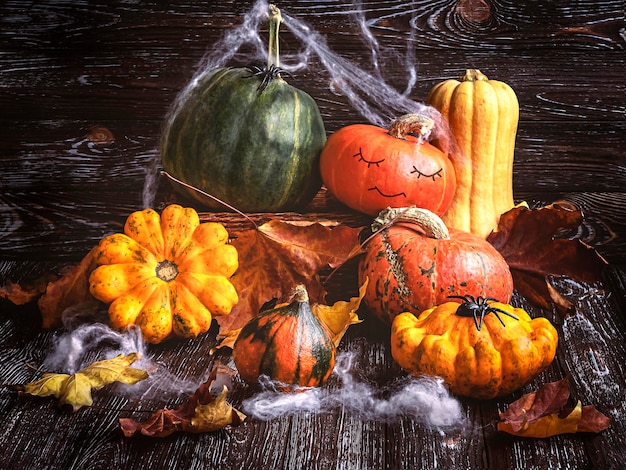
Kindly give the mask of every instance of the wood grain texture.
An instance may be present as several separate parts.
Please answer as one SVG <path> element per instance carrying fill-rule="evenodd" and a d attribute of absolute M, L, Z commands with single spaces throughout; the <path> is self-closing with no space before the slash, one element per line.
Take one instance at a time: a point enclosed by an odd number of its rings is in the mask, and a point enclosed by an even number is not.
<path fill-rule="evenodd" d="M 589 287 L 557 278 L 555 287 L 576 306 L 570 317 L 538 310 L 516 295 L 513 301 L 535 315 L 545 315 L 558 327 L 560 342 L 555 362 L 529 385 L 508 397 L 490 401 L 459 400 L 469 423 L 463 430 L 445 433 L 425 426 L 421 419 L 404 417 L 389 423 L 363 418 L 346 405 L 321 414 L 301 412 L 267 421 L 248 419 L 242 426 L 199 435 L 176 435 L 161 439 L 123 438 L 117 422 L 120 417 L 144 418 L 157 408 L 179 406 L 190 392 L 158 397 L 127 397 L 107 389 L 95 394 L 95 406 L 70 415 L 51 400 L 22 397 L 3 387 L 0 391 L 0 468 L 35 469 L 185 468 L 256 469 L 547 469 L 620 468 L 626 458 L 626 274 L 625 178 L 626 174 L 626 43 L 623 2 L 611 0 L 506 1 L 502 0 L 322 1 L 279 2 L 283 12 L 310 25 L 335 52 L 365 73 L 378 74 L 383 82 L 402 93 L 415 71 L 415 82 L 407 96 L 422 103 L 434 83 L 460 75 L 467 68 L 479 68 L 491 78 L 508 82 L 518 94 L 521 112 L 514 167 L 515 197 L 536 206 L 562 199 L 583 210 L 586 219 L 576 234 L 610 261 L 603 282 Z M 27 282 L 47 272 L 57 273 L 80 260 L 104 235 L 120 230 L 127 214 L 150 204 L 159 210 L 172 201 L 187 204 L 159 174 L 158 141 L 164 117 L 178 93 L 192 77 L 215 42 L 239 24 L 254 2 L 214 1 L 11 1 L 0 5 L 0 286 L 8 281 Z M 521 439 L 496 432 L 495 423 L 512 399 L 569 373 L 573 398 L 595 406 L 615 420 L 607 430 L 597 435 L 566 435 L 545 439 Z M 15 306 L 0 298 L 0 385 L 32 381 L 62 330 L 40 331 L 37 305 Z M 387 331 L 363 310 L 364 323 L 351 327 L 339 350 L 355 354 L 354 376 L 384 395 L 389 386 L 404 375 L 391 358 Z M 210 355 L 217 327 L 198 339 L 150 347 L 147 352 L 176 379 L 199 384 L 215 361 L 230 362 L 229 354 Z M 347 124 L 364 121 L 345 96 L 332 91 L 333 79 L 313 54 L 305 68 L 294 71 L 294 84 L 316 97 L 329 133 Z M 303 212 L 279 215 L 287 219 L 365 226 L 370 219 L 348 210 L 323 189 Z M 354 263 L 333 274 L 327 286 L 331 302 L 357 293 Z M 233 232 L 248 227 L 248 222 L 230 212 L 202 213 L 202 220 L 220 220 Z M 288 60 L 296 60 L 304 46 L 284 27 L 280 47 Z M 252 392 L 239 381 L 230 399 L 238 407 Z M 379 47 L 375 50 L 363 34 L 366 26 Z M 255 222 L 267 221 L 276 214 L 253 214 Z M 335 375 L 326 386 L 331 392 L 341 386 Z"/>

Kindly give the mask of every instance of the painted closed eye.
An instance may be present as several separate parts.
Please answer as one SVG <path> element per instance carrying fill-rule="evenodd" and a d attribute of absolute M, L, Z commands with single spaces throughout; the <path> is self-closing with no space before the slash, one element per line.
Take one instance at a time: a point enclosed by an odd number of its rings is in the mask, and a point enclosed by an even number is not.
<path fill-rule="evenodd" d="M 362 153 L 362 148 L 359 148 L 359 152 L 353 155 L 353 159 L 354 158 L 358 157 L 358 161 L 361 161 L 367 164 L 368 168 L 374 165 L 379 168 L 381 162 L 382 163 L 385 159 L 384 158 L 379 160 L 366 160 Z"/>
<path fill-rule="evenodd" d="M 416 173 L 417 175 L 417 179 L 419 179 L 422 177 L 428 178 L 432 178 L 433 182 L 438 177 L 442 177 L 443 168 L 440 168 L 439 170 L 432 174 L 426 174 L 417 169 L 414 165 L 413 167 L 413 171 L 412 169 L 411 174 Z"/>

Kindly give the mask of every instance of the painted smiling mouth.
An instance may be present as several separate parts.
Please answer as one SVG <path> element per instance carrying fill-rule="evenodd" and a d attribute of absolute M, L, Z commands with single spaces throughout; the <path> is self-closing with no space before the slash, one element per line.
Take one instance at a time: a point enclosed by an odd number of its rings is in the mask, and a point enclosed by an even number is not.
<path fill-rule="evenodd" d="M 380 190 L 377 186 L 372 186 L 374 187 L 368 188 L 368 191 L 375 191 L 379 193 L 382 196 L 386 198 L 404 197 L 405 198 L 407 197 L 406 193 L 402 192 L 401 192 L 394 194 L 386 194 Z"/>

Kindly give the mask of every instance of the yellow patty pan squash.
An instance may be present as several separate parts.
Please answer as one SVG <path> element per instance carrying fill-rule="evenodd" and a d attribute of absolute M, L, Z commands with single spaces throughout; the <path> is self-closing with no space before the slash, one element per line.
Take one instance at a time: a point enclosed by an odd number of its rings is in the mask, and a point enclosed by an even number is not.
<path fill-rule="evenodd" d="M 393 358 L 405 371 L 415 376 L 425 375 L 441 377 L 452 393 L 462 396 L 481 399 L 489 399 L 506 395 L 522 387 L 552 363 L 558 343 L 558 333 L 550 321 L 543 317 L 531 318 L 525 310 L 489 299 L 466 296 L 461 303 L 450 301 L 426 310 L 417 317 L 409 312 L 402 313 L 393 320 L 391 335 L 391 350 Z"/>
<path fill-rule="evenodd" d="M 194 209 L 172 204 L 164 209 L 161 216 L 151 208 L 134 212 L 126 220 L 123 232 L 104 237 L 95 250 L 95 260 L 98 266 L 90 275 L 90 292 L 96 299 L 110 304 L 108 308 L 111 326 L 120 330 L 135 324 L 141 329 L 144 339 L 150 343 L 159 343 L 171 336 L 190 338 L 207 331 L 210 327 L 213 315 L 227 315 L 238 301 L 238 294 L 229 279 L 238 268 L 238 254 L 236 248 L 228 243 L 228 233 L 221 224 L 212 222 L 200 223 L 199 216 Z"/>

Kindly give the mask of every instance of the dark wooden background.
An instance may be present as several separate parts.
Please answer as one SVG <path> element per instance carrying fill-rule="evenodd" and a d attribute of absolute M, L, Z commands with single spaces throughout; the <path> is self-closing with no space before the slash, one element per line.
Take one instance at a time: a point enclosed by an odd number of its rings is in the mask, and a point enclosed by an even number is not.
<path fill-rule="evenodd" d="M 422 102 L 435 82 L 458 76 L 465 68 L 479 68 L 490 77 L 509 83 L 519 96 L 521 111 L 514 170 L 516 199 L 538 204 L 566 198 L 587 214 L 578 236 L 594 246 L 609 262 L 604 283 L 587 289 L 562 287 L 576 306 L 580 321 L 571 323 L 552 312 L 544 312 L 563 334 L 564 325 L 580 327 L 576 334 L 561 342 L 555 364 L 522 391 L 496 401 L 461 400 L 472 427 L 462 433 L 445 435 L 407 417 L 391 423 L 364 420 L 345 410 L 322 414 L 303 413 L 266 422 L 250 419 L 240 427 L 202 435 L 179 435 L 160 440 L 121 437 L 117 421 L 121 415 L 141 419 L 145 414 L 119 410 L 151 410 L 179 405 L 184 395 L 140 404 L 105 392 L 96 394 L 96 407 L 72 414 L 59 409 L 51 400 L 23 398 L 4 388 L 0 391 L 0 468 L 209 468 L 324 469 L 469 468 L 514 469 L 619 468 L 626 459 L 625 283 L 626 123 L 625 67 L 626 31 L 623 1 L 595 0 L 514 1 L 496 0 L 361 1 L 277 2 L 282 11 L 309 24 L 327 40 L 330 49 L 370 72 L 372 56 L 352 12 L 361 10 L 381 48 L 380 67 L 387 83 L 403 91 L 408 77 L 401 59 L 414 50 L 418 79 L 410 97 Z M 0 4 L 0 286 L 10 280 L 24 283 L 48 271 L 57 272 L 81 259 L 101 237 L 120 229 L 128 213 L 145 207 L 145 178 L 154 178 L 158 190 L 152 202 L 157 210 L 178 199 L 158 174 L 158 139 L 165 112 L 217 39 L 240 23 L 252 2 L 73 1 L 69 0 L 31 2 L 16 0 Z M 615 418 L 610 428 L 599 435 L 568 435 L 538 440 L 517 438 L 496 433 L 493 424 L 509 402 L 545 382 L 559 379 L 569 372 L 574 396 Z M 35 305 L 17 306 L 0 299 L 0 382 L 4 385 L 27 382 L 39 376 L 30 366 L 41 366 L 58 331 L 41 331 Z M 401 373 L 390 358 L 386 335 L 365 323 L 352 328 L 340 348 L 359 352 L 358 375 L 382 387 Z M 199 339 L 151 348 L 148 352 L 180 379 L 199 380 L 214 360 L 207 353 L 215 343 L 215 330 Z M 329 91 L 329 77 L 313 57 L 308 68 L 295 72 L 297 85 L 316 97 L 329 132 L 362 119 L 347 101 Z M 324 217 L 355 224 L 363 221 L 321 192 L 299 217 L 312 220 Z M 346 271 L 328 286 L 332 297 L 343 298 L 356 292 L 355 277 Z M 281 48 L 287 54 L 302 48 L 287 31 L 282 34 Z M 232 228 L 243 222 L 230 214 L 210 214 Z M 236 405 L 247 395 L 245 387 L 232 396 Z M 104 130 L 111 132 L 111 141 L 101 142 Z"/>

